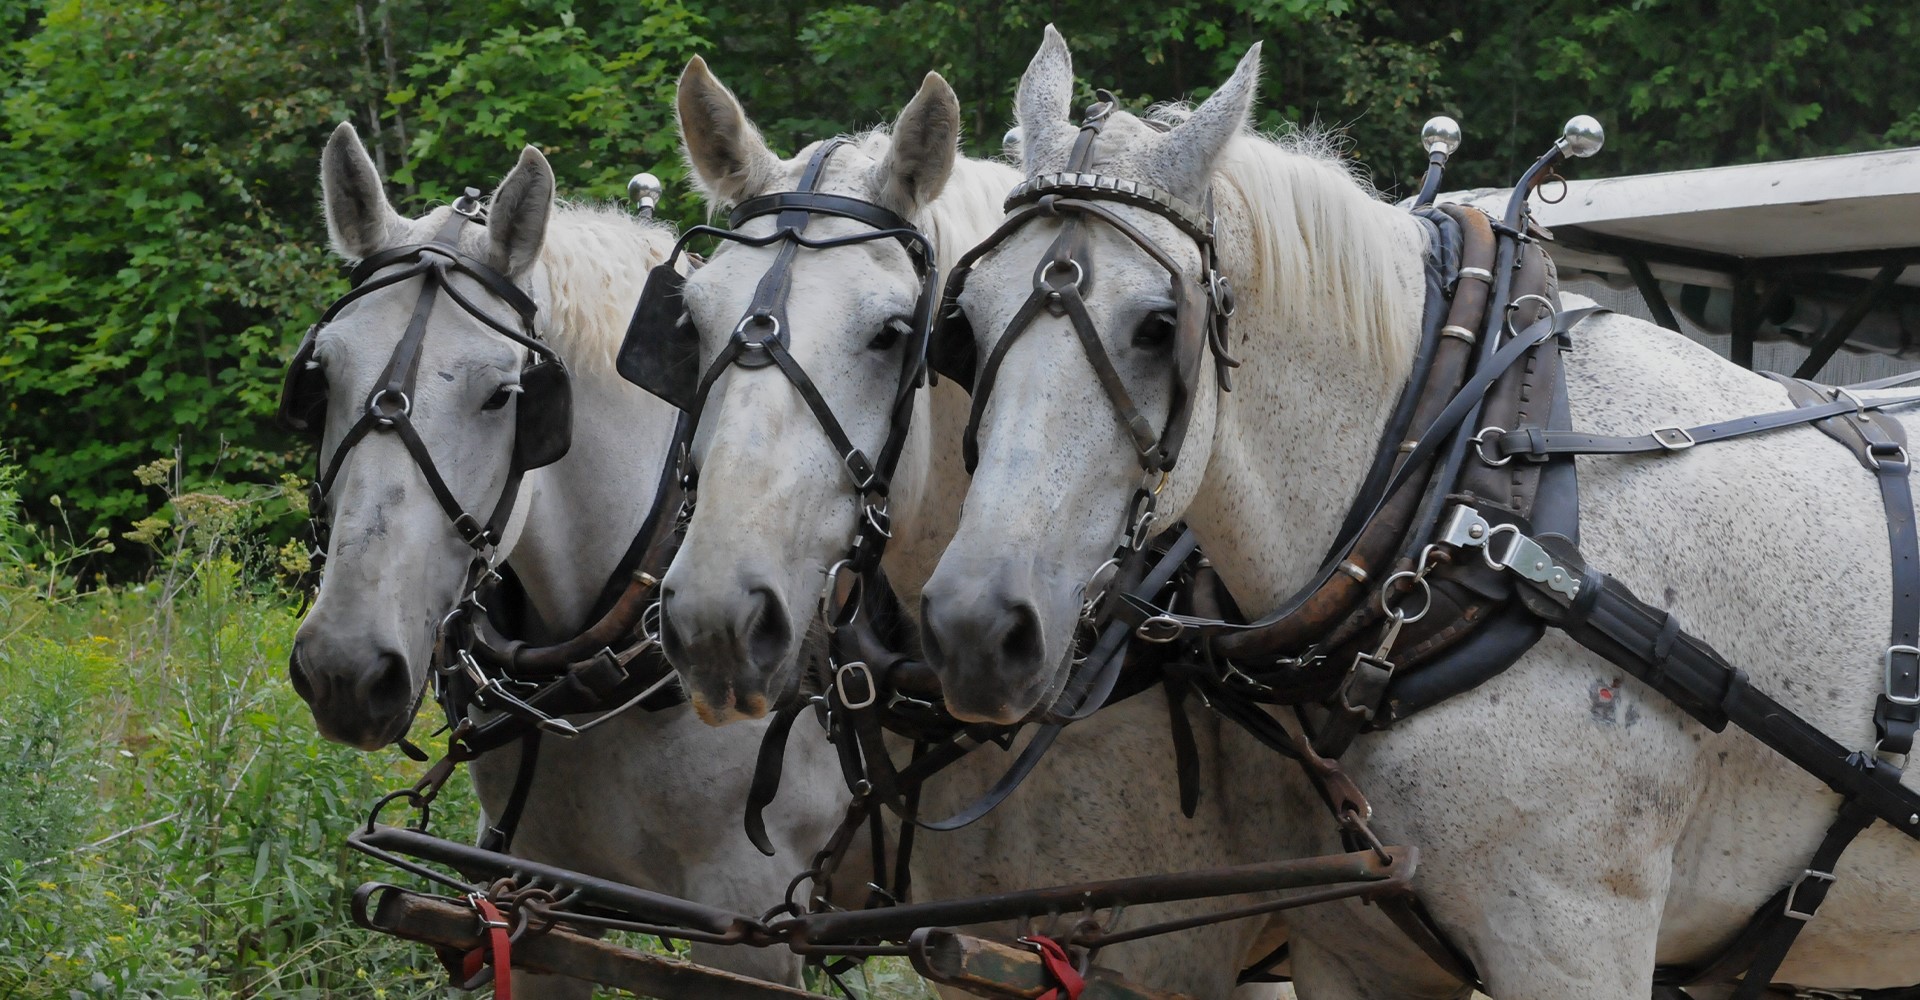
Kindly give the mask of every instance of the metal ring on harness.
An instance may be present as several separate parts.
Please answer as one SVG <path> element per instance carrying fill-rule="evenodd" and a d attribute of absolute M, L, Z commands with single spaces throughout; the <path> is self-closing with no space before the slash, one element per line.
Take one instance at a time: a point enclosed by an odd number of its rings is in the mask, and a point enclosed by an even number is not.
<path fill-rule="evenodd" d="M 1422 620 L 1431 609 L 1433 602 L 1431 586 L 1423 576 L 1411 570 L 1402 570 L 1391 575 L 1383 582 L 1380 592 L 1380 602 L 1382 609 L 1389 617 L 1398 618 L 1402 624 L 1410 624 Z M 1403 609 L 1397 603 L 1389 603 L 1389 597 L 1393 596 L 1395 586 L 1402 579 L 1409 580 L 1417 585 L 1424 599 L 1418 614 L 1406 615 Z"/>
<path fill-rule="evenodd" d="M 1185 625 L 1178 620 L 1165 614 L 1149 617 L 1136 627 L 1135 634 L 1144 641 L 1159 644 L 1169 643 L 1178 639 L 1185 630 Z"/>
<path fill-rule="evenodd" d="M 1488 466 L 1495 467 L 1505 466 L 1512 461 L 1512 456 L 1489 457 L 1486 449 L 1489 441 L 1498 436 L 1506 433 L 1506 429 L 1495 426 L 1488 426 L 1473 437 L 1478 455 L 1481 461 Z"/>
<path fill-rule="evenodd" d="M 388 388 L 382 388 L 374 393 L 369 399 L 367 406 L 368 414 L 383 425 L 391 425 L 396 419 L 410 415 L 412 401 L 406 392 Z M 383 409 L 381 403 L 390 396 L 397 396 L 399 400 L 398 409 L 390 412 Z"/>
<path fill-rule="evenodd" d="M 1068 258 L 1064 260 L 1052 259 L 1044 261 L 1036 272 L 1034 278 L 1035 288 L 1044 288 L 1057 294 L 1061 289 L 1081 286 L 1084 281 L 1084 271 L 1077 259 Z M 1056 285 L 1046 279 L 1055 269 L 1064 265 L 1072 268 L 1073 279 L 1066 284 Z"/>

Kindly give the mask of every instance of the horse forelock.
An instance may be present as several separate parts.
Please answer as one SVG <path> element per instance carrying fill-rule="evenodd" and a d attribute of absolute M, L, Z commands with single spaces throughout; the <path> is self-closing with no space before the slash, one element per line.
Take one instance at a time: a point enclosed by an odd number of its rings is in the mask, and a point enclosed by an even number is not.
<path fill-rule="evenodd" d="M 668 257 L 676 236 L 667 224 L 637 219 L 617 205 L 557 204 L 539 258 L 546 268 L 550 299 L 541 327 L 544 336 L 577 374 L 611 373 L 615 357 L 649 271 Z"/>

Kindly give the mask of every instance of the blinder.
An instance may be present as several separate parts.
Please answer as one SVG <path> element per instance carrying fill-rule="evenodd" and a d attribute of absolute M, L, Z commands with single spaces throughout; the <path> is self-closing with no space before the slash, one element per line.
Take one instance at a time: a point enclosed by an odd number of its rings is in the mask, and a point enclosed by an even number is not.
<path fill-rule="evenodd" d="M 692 411 L 697 404 L 699 376 L 699 333 L 686 316 L 683 292 L 686 278 L 671 259 L 652 268 L 616 359 L 616 369 L 623 378 L 683 411 Z"/>

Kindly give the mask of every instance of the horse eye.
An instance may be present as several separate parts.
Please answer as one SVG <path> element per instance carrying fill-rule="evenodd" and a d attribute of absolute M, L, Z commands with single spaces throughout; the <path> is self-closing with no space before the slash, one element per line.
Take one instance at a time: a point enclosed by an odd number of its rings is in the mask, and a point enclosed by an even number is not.
<path fill-rule="evenodd" d="M 898 343 L 900 339 L 911 332 L 911 325 L 904 319 L 897 317 L 888 321 L 867 345 L 870 350 L 882 351 L 890 349 Z"/>
<path fill-rule="evenodd" d="M 516 395 L 522 391 L 522 386 L 517 383 L 501 385 L 483 404 L 482 409 L 488 411 L 501 409 Z"/>
<path fill-rule="evenodd" d="M 1137 348 L 1155 349 L 1164 347 L 1171 342 L 1175 331 L 1174 318 L 1171 313 L 1155 312 L 1147 316 L 1135 330 L 1132 339 L 1132 345 Z"/>

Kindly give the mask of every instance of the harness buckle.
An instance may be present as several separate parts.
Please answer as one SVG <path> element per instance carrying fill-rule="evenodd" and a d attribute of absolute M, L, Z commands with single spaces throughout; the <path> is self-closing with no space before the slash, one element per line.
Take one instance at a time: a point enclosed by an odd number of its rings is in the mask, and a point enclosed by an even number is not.
<path fill-rule="evenodd" d="M 1890 469 L 1897 472 L 1905 472 L 1910 466 L 1909 456 L 1905 445 L 1889 442 L 1870 445 L 1865 456 L 1868 464 L 1876 472 Z M 1880 456 L 1881 451 L 1890 452 L 1890 457 L 1883 461 Z"/>
<path fill-rule="evenodd" d="M 1913 695 L 1902 695 L 1894 692 L 1897 669 L 1895 661 L 1896 654 L 1913 658 L 1907 672 L 1910 678 L 1920 673 L 1920 647 L 1896 644 L 1889 646 L 1883 656 L 1885 690 L 1884 695 L 1891 704 L 1902 706 L 1911 706 L 1920 705 L 1920 677 L 1916 677 L 1912 686 L 1917 692 Z"/>
<path fill-rule="evenodd" d="M 1813 909 L 1801 910 L 1796 907 L 1797 894 L 1805 883 L 1810 879 L 1831 883 L 1835 881 L 1835 874 L 1828 872 L 1823 872 L 1808 868 L 1795 881 L 1789 889 L 1783 912 L 1786 917 L 1804 922 L 1812 919 L 1814 915 Z"/>
<path fill-rule="evenodd" d="M 1655 427 L 1648 432 L 1662 448 L 1670 452 L 1685 450 L 1694 446 L 1697 442 L 1687 429 L 1676 426 Z"/>
<path fill-rule="evenodd" d="M 878 685 L 870 667 L 864 661 L 853 661 L 837 666 L 834 676 L 834 684 L 843 706 L 851 710 L 859 710 L 867 708 L 876 703 L 878 696 Z M 862 696 L 858 699 L 851 697 L 847 690 L 847 677 L 857 671 L 865 686 Z"/>

